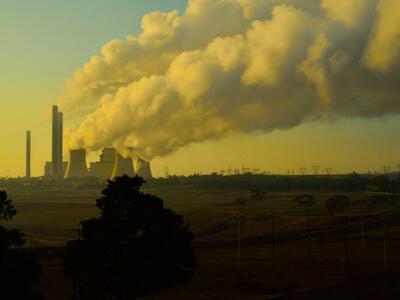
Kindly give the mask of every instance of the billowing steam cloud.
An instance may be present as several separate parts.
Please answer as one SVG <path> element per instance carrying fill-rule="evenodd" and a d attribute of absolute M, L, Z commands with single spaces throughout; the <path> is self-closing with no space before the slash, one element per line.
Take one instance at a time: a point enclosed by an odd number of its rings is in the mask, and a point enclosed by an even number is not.
<path fill-rule="evenodd" d="M 345 116 L 371 117 L 400 112 L 400 0 L 323 0 L 319 1 L 299 0 L 190 0 L 184 14 L 155 12 L 145 16 L 142 21 L 142 31 L 137 37 L 129 36 L 126 41 L 114 40 L 104 46 L 101 55 L 94 56 L 89 62 L 76 72 L 67 85 L 67 91 L 60 104 L 69 115 L 85 115 L 84 120 L 75 128 L 70 129 L 67 134 L 70 147 L 86 147 L 95 151 L 106 146 L 141 148 L 147 158 L 165 155 L 189 143 L 221 138 L 229 132 L 262 132 L 293 127 L 303 122 Z"/>

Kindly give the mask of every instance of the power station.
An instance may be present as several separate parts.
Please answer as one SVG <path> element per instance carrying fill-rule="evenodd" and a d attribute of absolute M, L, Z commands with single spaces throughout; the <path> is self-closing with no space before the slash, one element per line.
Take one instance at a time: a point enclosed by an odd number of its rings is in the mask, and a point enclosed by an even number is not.
<path fill-rule="evenodd" d="M 116 177 L 124 175 L 133 176 L 138 175 L 146 179 L 152 179 L 152 174 L 149 162 L 137 156 L 133 156 L 132 154 L 123 155 L 118 152 L 115 148 L 104 148 L 100 156 L 100 161 L 91 163 L 89 173 L 91 177 L 96 177 L 102 179 L 112 179 Z"/>
<path fill-rule="evenodd" d="M 90 168 L 87 167 L 86 154 L 86 149 L 70 149 L 68 163 L 63 161 L 63 114 L 59 109 L 57 105 L 53 105 L 52 110 L 52 155 L 51 162 L 46 162 L 44 168 L 44 178 L 61 180 L 62 179 L 80 179 L 88 177 L 94 177 L 105 180 L 124 175 L 133 176 L 138 175 L 146 179 L 152 179 L 152 174 L 150 166 L 150 162 L 143 159 L 141 157 L 132 155 L 132 149 L 126 149 L 129 154 L 125 155 L 120 154 L 115 148 L 104 148 L 100 155 L 100 161 L 90 163 Z M 27 142 L 26 159 L 26 177 L 30 177 L 31 132 L 27 131 L 26 144 Z"/>

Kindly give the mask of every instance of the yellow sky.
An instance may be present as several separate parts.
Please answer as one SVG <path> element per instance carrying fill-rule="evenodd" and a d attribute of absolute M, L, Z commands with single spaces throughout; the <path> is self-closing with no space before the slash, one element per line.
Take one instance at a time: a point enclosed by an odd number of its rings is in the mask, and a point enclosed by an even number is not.
<path fill-rule="evenodd" d="M 311 166 L 332 167 L 335 172 L 352 172 L 381 171 L 383 165 L 395 165 L 400 162 L 400 138 L 399 133 L 400 119 L 397 115 L 399 66 L 393 63 L 398 57 L 399 45 L 394 42 L 398 32 L 394 25 L 399 4 L 392 0 L 370 0 L 379 4 L 371 32 L 364 32 L 367 24 L 361 10 L 348 10 L 345 16 L 337 12 L 347 6 L 346 1 L 324 0 L 325 18 L 332 30 L 320 33 L 313 32 L 315 24 L 300 10 L 283 5 L 275 11 L 272 22 L 270 14 L 259 17 L 267 20 L 250 25 L 246 20 L 233 26 L 223 20 L 237 19 L 236 8 L 229 13 L 229 7 L 212 7 L 225 13 L 227 17 L 217 19 L 223 23 L 198 35 L 192 34 L 174 39 L 176 34 L 192 28 L 206 28 L 215 17 L 212 12 L 203 12 L 201 2 L 195 1 L 184 22 L 180 19 L 187 4 L 186 0 L 155 1 L 151 3 L 123 0 L 116 6 L 105 0 L 99 0 L 96 6 L 76 0 L 70 2 L 43 0 L 22 5 L 10 0 L 0 0 L 1 7 L 0 18 L 4 24 L 0 28 L 0 141 L 0 176 L 23 176 L 25 168 L 25 130 L 32 130 L 32 175 L 42 176 L 44 163 L 51 157 L 51 107 L 64 92 L 65 81 L 71 79 L 76 69 L 89 61 L 92 55 L 100 52 L 100 48 L 116 37 L 124 41 L 126 35 L 140 33 L 140 19 L 146 13 L 157 10 L 168 11 L 179 10 L 168 14 L 156 13 L 145 19 L 145 32 L 140 43 L 149 47 L 156 53 L 164 51 L 169 54 L 162 57 L 159 71 L 152 57 L 143 60 L 143 71 L 149 76 L 160 71 L 163 80 L 173 84 L 179 83 L 173 92 L 161 90 L 165 94 L 182 93 L 184 101 L 196 99 L 206 103 L 211 93 L 202 99 L 198 97 L 214 81 L 221 78 L 221 87 L 225 82 L 222 73 L 211 73 L 218 67 L 227 72 L 245 69 L 241 81 L 245 86 L 272 89 L 271 95 L 284 95 L 288 91 L 300 89 L 298 101 L 309 100 L 296 108 L 296 102 L 269 101 L 272 106 L 263 107 L 262 96 L 254 106 L 243 106 L 230 114 L 241 118 L 237 124 L 227 117 L 215 120 L 227 121 L 227 127 L 245 129 L 250 133 L 229 133 L 218 135 L 210 128 L 189 131 L 185 138 L 186 145 L 166 157 L 156 157 L 152 162 L 154 174 L 162 177 L 167 166 L 170 174 L 208 173 L 224 169 L 245 167 L 285 174 L 288 169 L 307 167 L 311 173 Z M 306 123 L 286 130 L 272 130 L 287 125 L 284 121 L 297 116 L 293 111 L 305 114 L 306 107 L 313 105 L 313 98 L 321 100 L 322 105 L 310 109 L 323 111 L 333 108 L 340 112 L 348 111 L 347 116 L 336 120 Z M 365 52 L 350 52 L 362 42 L 356 40 L 350 45 L 340 35 L 346 31 L 349 37 L 363 35 L 371 40 Z M 296 51 L 302 52 L 302 59 L 294 68 L 295 75 L 286 78 L 286 62 L 299 55 Z M 202 138 L 208 135 L 219 138 L 199 143 L 192 143 L 190 132 L 196 132 Z M 110 58 L 129 42 L 118 42 L 108 46 Z M 301 50 L 289 46 L 292 40 L 300 37 L 308 42 Z M 251 51 L 253 62 L 241 61 L 241 46 Z M 234 39 L 219 39 L 212 44 L 213 37 L 237 32 L 243 35 Z M 250 122 L 246 115 L 249 111 L 256 116 L 263 115 L 268 116 L 259 122 Z M 106 72 L 88 79 L 103 81 L 102 75 L 113 77 L 117 72 L 110 74 Z M 175 52 L 185 53 L 168 69 Z M 257 14 L 261 11 L 247 6 L 246 15 Z M 69 119 L 64 127 L 78 125 L 77 119 Z M 177 45 L 163 47 L 159 46 L 170 39 Z M 270 39 L 260 40 L 266 33 L 276 32 Z M 357 67 L 338 76 L 347 65 Z M 355 54 L 360 56 L 355 64 L 349 63 Z M 366 1 L 351 0 L 361 7 Z M 86 87 L 82 82 L 74 82 L 76 87 Z M 278 56 L 274 55 L 277 45 L 281 46 Z M 195 44 L 200 50 L 185 49 Z M 173 31 L 186 24 L 190 26 L 179 31 Z M 264 3 L 260 0 L 237 3 Z M 236 85 L 222 91 L 230 93 Z M 98 158 L 92 152 L 88 160 Z M 354 84 L 354 89 L 347 86 L 348 81 Z M 311 29 L 313 37 L 306 40 Z M 270 128 L 273 132 L 261 134 Z M 155 142 L 151 136 L 146 142 Z M 192 17 L 201 12 L 199 19 Z M 139 79 L 130 74 L 132 81 Z M 278 118 L 282 111 L 285 118 Z M 220 50 L 233 50 L 225 53 Z"/>

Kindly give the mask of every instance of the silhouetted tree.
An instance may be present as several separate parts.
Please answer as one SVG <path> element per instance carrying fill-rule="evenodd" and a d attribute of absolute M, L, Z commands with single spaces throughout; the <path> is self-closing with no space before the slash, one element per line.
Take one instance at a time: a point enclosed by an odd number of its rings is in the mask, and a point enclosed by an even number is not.
<path fill-rule="evenodd" d="M 0 220 L 9 220 L 13 218 L 16 214 L 17 210 L 13 207 L 11 199 L 8 199 L 7 193 L 4 191 L 0 191 Z"/>
<path fill-rule="evenodd" d="M 376 207 L 377 206 L 397 205 L 399 200 L 397 195 L 387 194 L 380 194 L 378 195 L 373 196 L 375 197 L 369 198 L 366 202 L 366 208 L 371 209 Z"/>
<path fill-rule="evenodd" d="M 345 195 L 335 195 L 335 196 L 326 200 L 326 208 L 329 213 L 333 214 L 336 212 L 343 212 L 347 209 L 349 208 L 351 201 L 349 197 Z"/>
<path fill-rule="evenodd" d="M 194 236 L 184 223 L 183 217 L 164 207 L 161 199 L 153 195 L 141 193 L 140 188 L 144 182 L 143 178 L 123 176 L 109 181 L 107 188 L 102 191 L 102 197 L 97 200 L 97 206 L 100 210 L 100 216 L 81 222 L 80 239 L 68 243 L 64 259 L 64 265 L 65 275 L 75 283 L 81 299 L 133 299 L 140 295 L 159 290 L 165 289 L 191 280 L 196 260 L 194 250 L 191 243 Z"/>
<path fill-rule="evenodd" d="M 297 204 L 301 205 L 305 210 L 306 214 L 308 214 L 312 206 L 314 205 L 315 201 L 314 197 L 312 195 L 306 194 L 302 194 L 304 195 L 297 196 L 294 200 Z"/>
<path fill-rule="evenodd" d="M 389 178 L 387 176 L 383 175 L 381 176 L 377 176 L 373 179 L 373 183 L 379 188 L 379 191 L 384 192 L 389 192 L 391 191 L 390 186 L 391 188 L 391 183 Z"/>
<path fill-rule="evenodd" d="M 44 299 L 37 293 L 33 292 L 32 285 L 39 280 L 40 273 L 40 269 L 33 255 L 26 252 L 23 252 L 18 249 L 25 243 L 24 235 L 21 231 L 14 229 L 9 229 L 2 225 L 0 227 L 0 299 L 22 299 L 26 300 L 39 299 Z M 3 221 L 10 220 L 15 216 L 17 212 L 12 204 L 5 191 L 0 191 L 0 222 Z"/>
<path fill-rule="evenodd" d="M 262 189 L 258 187 L 255 187 L 250 190 L 250 199 L 254 200 L 258 200 L 259 201 L 264 199 L 266 194 L 266 192 Z"/>

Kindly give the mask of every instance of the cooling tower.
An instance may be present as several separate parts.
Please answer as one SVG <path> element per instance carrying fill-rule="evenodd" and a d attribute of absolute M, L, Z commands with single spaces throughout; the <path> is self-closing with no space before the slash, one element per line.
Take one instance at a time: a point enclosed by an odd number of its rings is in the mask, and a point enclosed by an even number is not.
<path fill-rule="evenodd" d="M 79 149 L 77 150 L 70 150 L 70 160 L 69 160 L 65 174 L 65 179 L 76 178 L 83 178 L 88 176 L 88 171 L 86 161 L 86 153 L 85 149 Z"/>
<path fill-rule="evenodd" d="M 113 170 L 111 178 L 119 177 L 120 176 L 127 175 L 131 177 L 135 176 L 135 172 L 134 171 L 132 157 L 129 156 L 125 158 L 117 152 L 116 151 L 116 156 L 115 158 Z"/>
<path fill-rule="evenodd" d="M 116 150 L 113 148 L 104 148 L 100 156 L 100 160 L 96 162 L 92 162 L 90 168 L 90 170 L 91 176 L 99 178 L 105 180 L 110 179 L 112 176 L 114 164 L 116 156 Z"/>
<path fill-rule="evenodd" d="M 150 162 L 143 159 L 139 157 L 136 157 L 135 160 L 135 170 L 136 174 L 140 176 L 145 179 L 150 179 L 152 178 L 152 174 L 150 166 Z"/>

